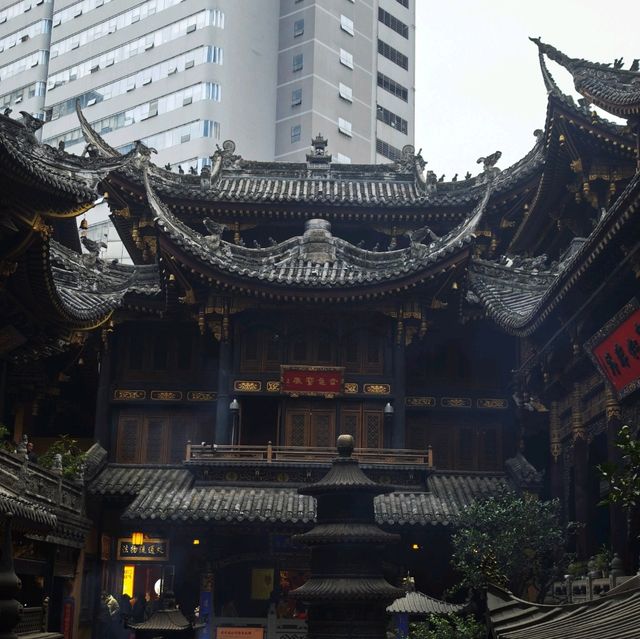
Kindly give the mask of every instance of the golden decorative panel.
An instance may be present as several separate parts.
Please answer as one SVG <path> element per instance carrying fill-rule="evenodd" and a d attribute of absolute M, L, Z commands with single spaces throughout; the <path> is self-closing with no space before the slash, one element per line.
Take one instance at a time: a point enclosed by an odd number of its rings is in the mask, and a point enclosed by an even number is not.
<path fill-rule="evenodd" d="M 477 407 L 483 409 L 494 409 L 503 410 L 508 408 L 508 400 L 501 398 L 481 398 L 477 400 Z"/>
<path fill-rule="evenodd" d="M 187 394 L 187 400 L 190 401 L 199 402 L 214 401 L 216 398 L 216 393 L 211 391 L 189 391 Z"/>
<path fill-rule="evenodd" d="M 436 406 L 436 398 L 427 396 L 423 397 L 419 396 L 410 396 L 406 398 L 405 402 L 407 406 L 415 407 L 419 407 L 430 408 Z"/>
<path fill-rule="evenodd" d="M 349 382 L 345 382 L 344 385 L 344 393 L 347 394 L 354 394 L 358 393 L 359 389 L 359 387 L 357 383 Z"/>
<path fill-rule="evenodd" d="M 234 383 L 234 390 L 240 392 L 259 392 L 262 387 L 262 382 L 258 381 L 235 380 Z"/>
<path fill-rule="evenodd" d="M 451 408 L 472 408 L 472 400 L 469 398 L 443 397 L 442 397 L 440 401 L 442 407 Z"/>
<path fill-rule="evenodd" d="M 391 388 L 389 384 L 363 384 L 363 392 L 366 394 L 370 394 L 385 395 L 390 394 Z"/>
<path fill-rule="evenodd" d="M 153 390 L 150 395 L 151 399 L 157 401 L 176 401 L 181 400 L 183 395 L 181 391 L 157 390 Z"/>
<path fill-rule="evenodd" d="M 270 380 L 266 382 L 266 388 L 267 392 L 280 392 L 281 388 L 281 384 L 280 381 L 272 380 Z"/>
<path fill-rule="evenodd" d="M 114 392 L 114 400 L 124 401 L 139 400 L 144 400 L 146 397 L 146 392 L 143 390 L 128 390 L 116 389 Z"/>

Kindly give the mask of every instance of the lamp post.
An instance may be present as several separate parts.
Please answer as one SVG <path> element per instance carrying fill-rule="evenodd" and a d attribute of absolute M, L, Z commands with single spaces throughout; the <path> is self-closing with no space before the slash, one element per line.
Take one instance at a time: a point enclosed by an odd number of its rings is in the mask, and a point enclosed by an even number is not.
<path fill-rule="evenodd" d="M 237 430 L 238 432 L 238 427 L 240 408 L 240 404 L 235 397 L 229 404 L 229 408 L 232 418 L 232 423 L 231 446 L 235 445 L 236 435 Z"/>
<path fill-rule="evenodd" d="M 384 423 L 384 437 L 385 447 L 388 447 L 390 442 L 391 430 L 393 423 L 393 419 L 395 411 L 391 403 L 387 402 L 383 409 Z"/>

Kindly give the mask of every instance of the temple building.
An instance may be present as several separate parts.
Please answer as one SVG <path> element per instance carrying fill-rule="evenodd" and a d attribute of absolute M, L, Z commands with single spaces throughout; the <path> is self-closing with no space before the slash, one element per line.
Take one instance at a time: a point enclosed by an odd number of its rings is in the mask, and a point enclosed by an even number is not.
<path fill-rule="evenodd" d="M 548 99 L 546 119 L 528 155 L 501 171 L 498 150 L 479 159 L 480 173 L 455 182 L 439 182 L 410 144 L 395 163 L 372 165 L 333 163 L 330 140 L 316 136 L 304 163 L 257 162 L 243 158 L 227 140 L 198 175 L 175 173 L 153 163 L 154 150 L 139 142 L 124 156 L 103 140 L 77 109 L 87 148 L 81 157 L 36 141 L 38 121 L 0 116 L 0 153 L 3 193 L 0 233 L 0 352 L 4 419 L 16 442 L 26 433 L 41 451 L 58 433 L 68 433 L 89 451 L 81 478 L 87 499 L 82 514 L 92 520 L 71 584 L 77 596 L 75 623 L 87 628 L 95 617 L 100 590 L 152 597 L 156 583 L 173 592 L 184 613 L 198 605 L 210 631 L 233 605 L 240 618 L 261 618 L 268 630 L 294 616 L 295 601 L 287 596 L 308 578 L 310 555 L 294 538 L 313 527 L 316 503 L 303 488 L 327 474 L 338 434 L 352 435 L 361 469 L 370 480 L 394 488 L 375 497 L 376 524 L 397 540 L 382 555 L 383 577 L 396 586 L 409 571 L 419 591 L 438 597 L 456 580 L 449 567 L 451 527 L 458 513 L 473 500 L 508 489 L 560 498 L 565 520 L 579 522 L 571 545 L 582 560 L 607 543 L 635 570 L 623 512 L 597 506 L 602 497 L 597 464 L 615 458 L 615 438 L 622 421 L 638 425 L 640 365 L 638 291 L 640 73 L 570 58 L 536 40 Z M 100 259 L 100 242 L 87 237 L 84 215 L 100 197 L 108 201 L 112 220 L 134 264 Z M 585 99 L 578 104 L 559 90 L 547 66 L 547 58 L 568 68 Z M 591 109 L 591 103 L 629 121 L 627 125 L 610 122 Z M 304 625 L 290 619 L 289 635 L 304 636 Z M 24 462 L 23 476 L 35 472 L 32 462 Z"/>

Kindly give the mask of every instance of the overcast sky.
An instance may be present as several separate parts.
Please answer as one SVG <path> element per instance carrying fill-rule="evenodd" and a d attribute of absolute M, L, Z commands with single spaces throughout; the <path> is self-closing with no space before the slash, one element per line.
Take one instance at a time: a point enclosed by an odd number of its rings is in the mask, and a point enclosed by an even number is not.
<path fill-rule="evenodd" d="M 640 0 L 421 0 L 414 0 L 416 4 L 416 149 L 421 148 L 430 169 L 449 180 L 456 172 L 462 177 L 467 170 L 476 175 L 478 157 L 500 150 L 504 153 L 498 165 L 502 170 L 528 153 L 534 142 L 533 130 L 545 126 L 546 94 L 540 73 L 536 46 L 528 40 L 529 36 L 539 37 L 573 57 L 605 63 L 624 55 L 626 69 L 634 58 L 640 58 Z M 565 92 L 576 96 L 570 77 L 561 67 L 550 61 L 549 67 L 557 82 Z"/>

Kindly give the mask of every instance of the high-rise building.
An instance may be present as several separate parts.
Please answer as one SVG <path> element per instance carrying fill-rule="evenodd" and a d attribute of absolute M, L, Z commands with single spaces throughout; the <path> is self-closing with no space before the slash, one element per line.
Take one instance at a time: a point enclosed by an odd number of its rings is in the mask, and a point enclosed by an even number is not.
<path fill-rule="evenodd" d="M 43 141 L 55 146 L 64 141 L 66 149 L 80 153 L 84 145 L 75 113 L 77 100 L 94 128 L 115 148 L 127 152 L 137 139 L 158 150 L 157 163 L 200 169 L 220 141 L 232 137 L 243 156 L 258 160 L 303 161 L 312 136 L 320 132 L 330 139 L 330 150 L 338 162 L 368 162 L 393 160 L 405 144 L 413 142 L 414 3 L 409 0 L 149 0 L 133 3 L 127 0 L 0 0 L 0 13 L 0 98 L 5 106 L 28 111 L 47 121 L 41 133 Z"/>
<path fill-rule="evenodd" d="M 333 159 L 342 162 L 387 162 L 398 157 L 403 146 L 414 141 L 414 102 L 415 0 L 282 0 L 280 10 L 278 65 L 278 91 L 275 159 L 287 161 L 302 161 L 307 153 L 310 136 L 320 132 L 329 139 Z"/>

